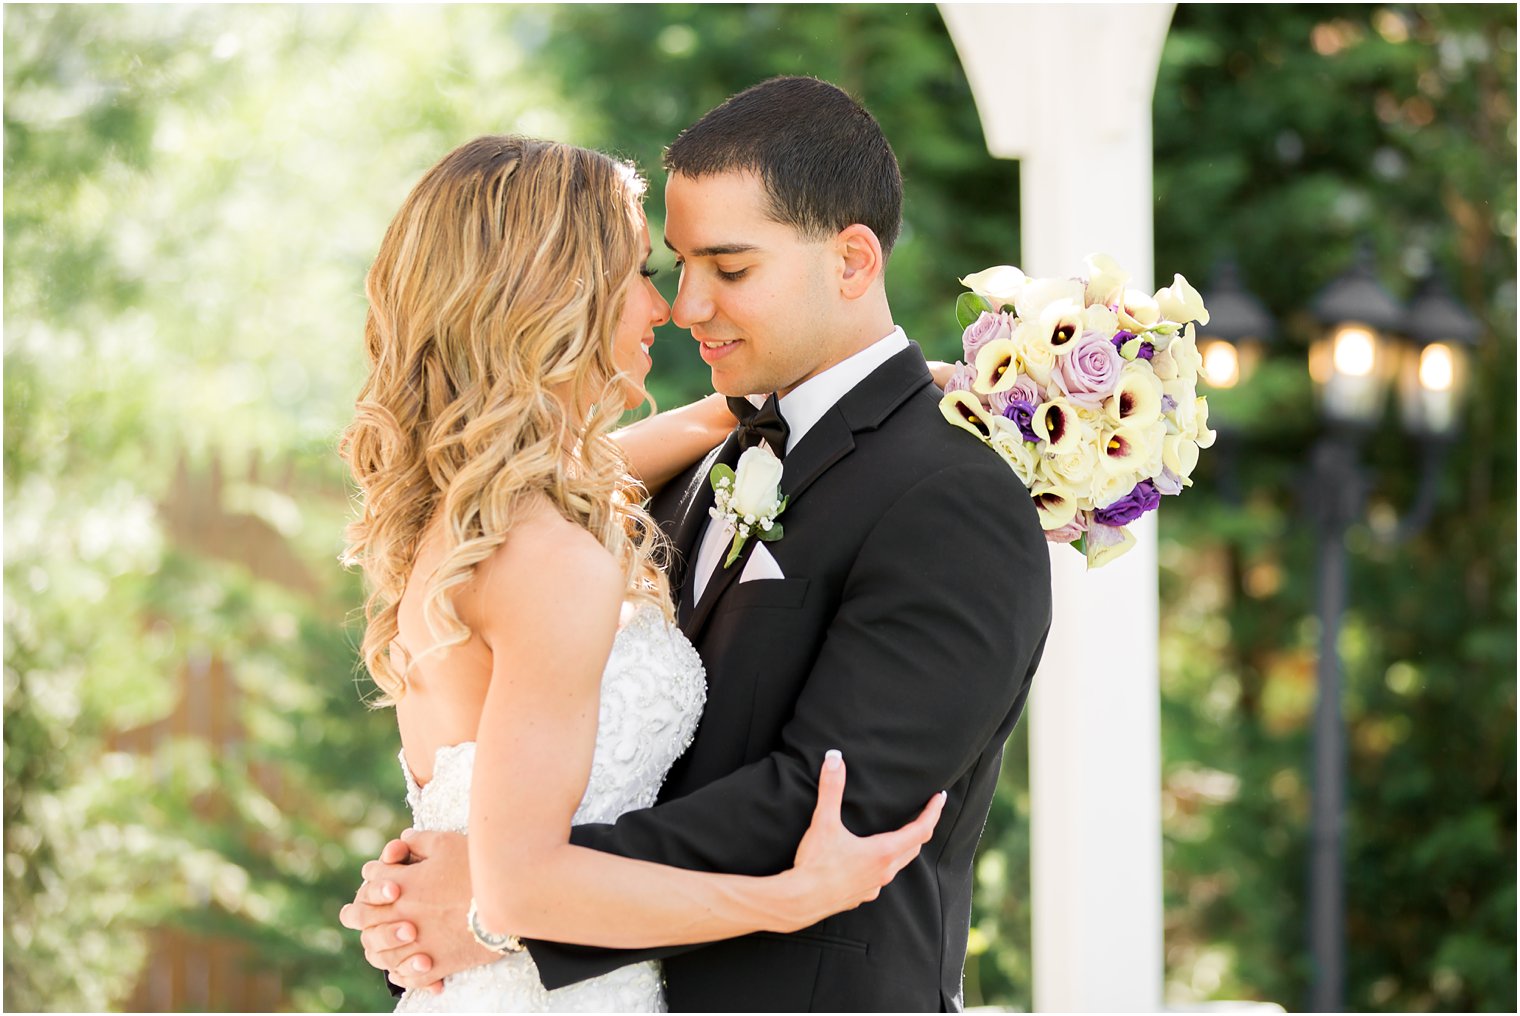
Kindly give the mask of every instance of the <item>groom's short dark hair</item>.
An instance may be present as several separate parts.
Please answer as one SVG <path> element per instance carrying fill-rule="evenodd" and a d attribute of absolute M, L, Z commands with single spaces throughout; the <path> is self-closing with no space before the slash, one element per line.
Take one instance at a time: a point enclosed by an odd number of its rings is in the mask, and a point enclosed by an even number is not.
<path fill-rule="evenodd" d="M 695 177 L 734 171 L 754 171 L 762 180 L 773 218 L 811 237 L 827 237 L 857 222 L 875 231 L 885 255 L 889 255 L 901 228 L 902 180 L 896 157 L 874 117 L 840 88 L 812 77 L 774 77 L 729 98 L 683 131 L 667 149 L 662 163 L 667 171 Z"/>

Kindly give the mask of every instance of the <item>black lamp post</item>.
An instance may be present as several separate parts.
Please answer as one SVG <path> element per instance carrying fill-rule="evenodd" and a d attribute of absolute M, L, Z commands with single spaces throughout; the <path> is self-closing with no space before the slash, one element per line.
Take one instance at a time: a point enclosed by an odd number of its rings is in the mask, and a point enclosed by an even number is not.
<path fill-rule="evenodd" d="M 1310 491 L 1318 536 L 1318 591 L 1320 626 L 1317 697 L 1313 738 L 1314 770 L 1310 872 L 1310 939 L 1314 965 L 1310 1010 L 1329 1013 L 1344 1010 L 1344 895 L 1342 851 L 1346 761 L 1338 640 L 1346 596 L 1345 531 L 1361 517 L 1369 484 L 1360 460 L 1361 443 L 1381 419 L 1388 390 L 1399 379 L 1401 421 L 1422 446 L 1421 484 L 1414 506 L 1399 527 L 1396 538 L 1406 538 L 1424 525 L 1434 507 L 1436 480 L 1459 419 L 1466 374 L 1465 353 L 1478 337 L 1478 323 L 1450 298 L 1437 280 L 1428 283 L 1407 312 L 1376 280 L 1370 251 L 1364 244 L 1350 269 L 1320 292 L 1311 309 L 1324 331 L 1310 349 L 1310 369 L 1318 397 L 1323 430 L 1311 453 Z"/>

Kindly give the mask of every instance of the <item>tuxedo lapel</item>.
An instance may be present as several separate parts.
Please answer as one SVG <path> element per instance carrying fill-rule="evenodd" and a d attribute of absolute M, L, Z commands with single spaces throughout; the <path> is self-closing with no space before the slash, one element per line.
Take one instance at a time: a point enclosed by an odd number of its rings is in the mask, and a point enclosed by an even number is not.
<path fill-rule="evenodd" d="M 707 583 L 701 599 L 692 609 L 681 625 L 683 632 L 691 641 L 695 642 L 714 607 L 743 570 L 748 557 L 758 540 L 752 537 L 741 549 L 740 554 L 731 565 L 724 567 L 722 561 L 726 560 L 728 551 L 725 547 L 716 570 Z M 694 590 L 694 575 L 683 590 L 682 604 L 689 603 Z"/>
<path fill-rule="evenodd" d="M 700 542 L 715 501 L 709 476 L 712 469 L 718 462 L 733 466 L 739 457 L 738 436 L 734 431 L 724 442 L 707 455 L 697 470 L 683 499 L 684 507 L 671 534 L 672 544 L 682 568 L 678 581 L 677 621 L 689 637 L 697 630 L 689 625 L 694 607 L 694 594 Z"/>
<path fill-rule="evenodd" d="M 713 505 L 714 497 L 709 477 L 712 468 L 718 461 L 727 461 L 737 450 L 737 438 L 732 433 L 727 440 L 708 453 L 694 473 L 682 498 L 682 507 L 669 533 L 671 544 L 687 572 L 691 571 L 704 523 L 708 517 L 707 509 Z"/>
<path fill-rule="evenodd" d="M 877 427 L 910 396 L 933 382 L 919 347 L 911 342 L 909 348 L 897 353 L 845 395 L 803 436 L 784 459 L 781 493 L 794 503 L 816 480 L 855 449 L 854 434 Z M 694 535 L 686 558 L 688 566 L 682 588 L 678 617 L 684 633 L 695 643 L 718 602 L 740 574 L 756 540 L 748 540 L 733 564 L 725 569 L 720 565 L 708 582 L 700 602 L 692 605 L 698 538 Z M 684 522 L 700 533 L 714 499 L 709 485 L 704 482 L 711 465 L 704 462 L 703 478 L 706 493 L 696 498 Z M 732 434 L 713 461 L 737 461 L 737 438 Z M 785 529 L 785 511 L 778 520 Z"/>

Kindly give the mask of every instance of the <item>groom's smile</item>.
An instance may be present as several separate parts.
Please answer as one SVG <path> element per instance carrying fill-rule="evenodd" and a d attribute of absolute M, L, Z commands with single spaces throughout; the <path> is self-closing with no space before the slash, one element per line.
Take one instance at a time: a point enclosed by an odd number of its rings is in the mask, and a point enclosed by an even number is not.
<path fill-rule="evenodd" d="M 730 396 L 789 390 L 828 364 L 828 341 L 835 312 L 831 298 L 827 241 L 806 238 L 768 213 L 769 200 L 760 177 L 750 172 L 724 172 L 697 176 L 672 173 L 666 187 L 667 216 L 665 242 L 676 255 L 681 274 L 679 292 L 671 309 L 674 322 L 690 330 L 711 370 L 714 389 Z"/>

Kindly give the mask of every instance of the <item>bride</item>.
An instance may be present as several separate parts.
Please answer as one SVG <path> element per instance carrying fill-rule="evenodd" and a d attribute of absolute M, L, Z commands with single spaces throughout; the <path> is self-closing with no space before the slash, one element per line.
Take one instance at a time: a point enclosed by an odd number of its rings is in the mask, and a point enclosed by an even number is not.
<path fill-rule="evenodd" d="M 546 992 L 515 936 L 624 948 L 706 942 L 759 931 L 790 932 L 874 898 L 931 835 L 944 795 L 900 831 L 857 839 L 838 822 L 845 773 L 836 752 L 820 774 L 817 810 L 790 870 L 768 877 L 699 873 L 571 846 L 570 827 L 651 805 L 667 771 L 692 739 L 706 692 L 700 659 L 673 623 L 660 532 L 639 499 L 720 442 L 734 423 L 718 395 L 611 434 L 620 414 L 643 403 L 654 328 L 669 320 L 669 307 L 652 284 L 642 182 L 632 168 L 596 151 L 520 137 L 483 137 L 450 153 L 417 183 L 388 229 L 366 283 L 370 307 L 364 335 L 370 370 L 342 448 L 363 497 L 361 517 L 350 527 L 346 560 L 361 565 L 369 587 L 362 657 L 386 704 L 395 707 L 414 827 L 468 832 L 473 933 L 502 958 L 445 979 L 442 993 L 407 991 L 397 1011 L 664 1011 L 658 964 L 641 963 L 556 991 Z"/>

